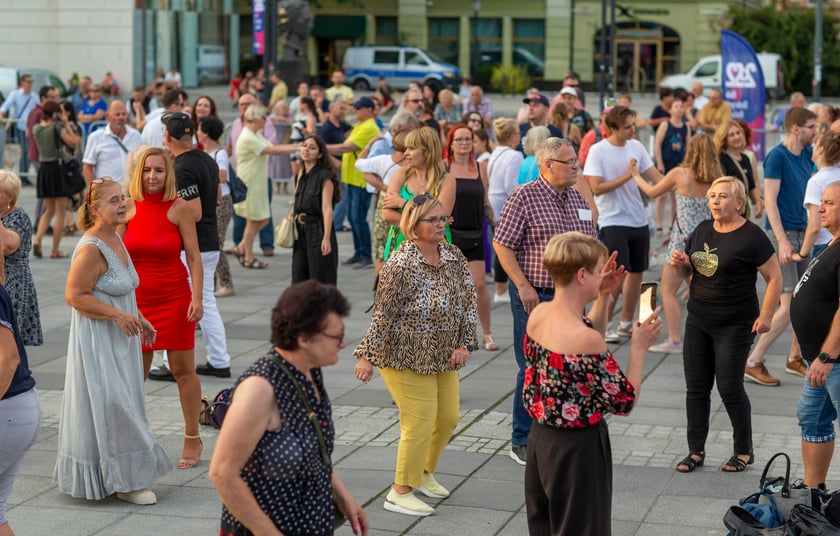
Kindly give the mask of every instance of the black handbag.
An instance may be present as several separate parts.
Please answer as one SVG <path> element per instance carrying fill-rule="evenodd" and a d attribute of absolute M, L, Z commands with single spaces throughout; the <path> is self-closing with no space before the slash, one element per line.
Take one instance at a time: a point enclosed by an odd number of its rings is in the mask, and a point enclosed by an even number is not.
<path fill-rule="evenodd" d="M 830 520 L 824 515 L 814 508 L 803 504 L 797 504 L 791 509 L 790 516 L 786 524 L 787 531 L 786 535 L 797 536 L 840 536 L 840 528 L 832 524 Z"/>
<path fill-rule="evenodd" d="M 233 204 L 236 204 L 245 201 L 247 194 L 247 187 L 241 179 L 236 174 L 230 164 L 229 165 L 227 181 L 231 191 L 231 196 Z"/>
<path fill-rule="evenodd" d="M 62 184 L 62 191 L 65 197 L 71 197 L 85 190 L 87 186 L 78 160 L 74 157 L 65 155 L 64 145 L 59 136 L 58 130 L 54 125 L 53 130 L 56 150 L 58 155 L 61 170 Z"/>

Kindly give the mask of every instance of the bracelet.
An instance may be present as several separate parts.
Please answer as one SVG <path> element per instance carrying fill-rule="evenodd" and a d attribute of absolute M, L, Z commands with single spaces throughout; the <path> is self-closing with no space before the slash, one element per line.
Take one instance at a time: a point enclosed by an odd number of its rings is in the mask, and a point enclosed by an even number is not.
<path fill-rule="evenodd" d="M 801 254 L 803 253 L 797 252 L 795 253 L 800 256 L 800 258 L 804 259 L 805 258 L 807 257 L 807 253 L 806 255 Z"/>

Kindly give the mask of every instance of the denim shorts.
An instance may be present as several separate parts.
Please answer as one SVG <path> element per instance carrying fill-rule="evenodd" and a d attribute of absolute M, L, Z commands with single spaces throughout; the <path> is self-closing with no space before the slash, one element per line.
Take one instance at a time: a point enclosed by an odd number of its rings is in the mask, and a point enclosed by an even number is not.
<path fill-rule="evenodd" d="M 829 375 L 825 386 L 817 387 L 812 386 L 807 379 L 808 373 L 804 382 L 797 410 L 797 415 L 801 431 L 802 440 L 809 443 L 823 443 L 833 441 L 836 435 L 834 422 L 838 415 L 838 402 L 840 402 L 840 366 L 834 365 Z"/>
<path fill-rule="evenodd" d="M 783 280 L 782 285 L 782 292 L 793 292 L 799 280 L 806 271 L 811 259 L 810 255 L 799 262 L 791 262 L 781 266 Z M 791 244 L 794 252 L 799 252 L 804 238 L 805 230 L 785 230 L 786 237 Z M 768 230 L 767 233 L 778 255 L 779 247 L 778 243 L 772 230 Z"/>

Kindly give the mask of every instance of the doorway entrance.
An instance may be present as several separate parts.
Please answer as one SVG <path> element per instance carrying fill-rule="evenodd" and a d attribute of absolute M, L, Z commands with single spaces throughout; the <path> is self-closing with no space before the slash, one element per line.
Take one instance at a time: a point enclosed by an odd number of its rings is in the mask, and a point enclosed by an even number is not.
<path fill-rule="evenodd" d="M 608 53 L 612 55 L 613 65 L 611 84 L 615 92 L 646 93 L 657 93 L 660 79 L 664 76 L 678 72 L 680 41 L 679 35 L 672 28 L 653 22 L 632 21 L 616 23 L 615 44 L 610 42 L 608 27 L 603 29 L 606 35 Z M 600 61 L 601 29 L 594 34 L 593 49 L 594 73 L 599 73 Z"/>
<path fill-rule="evenodd" d="M 317 38 L 318 62 L 318 71 L 316 75 L 316 83 L 324 87 L 331 86 L 330 77 L 335 70 L 341 70 L 344 54 L 349 47 L 353 46 L 354 40 L 350 39 L 330 38 Z"/>

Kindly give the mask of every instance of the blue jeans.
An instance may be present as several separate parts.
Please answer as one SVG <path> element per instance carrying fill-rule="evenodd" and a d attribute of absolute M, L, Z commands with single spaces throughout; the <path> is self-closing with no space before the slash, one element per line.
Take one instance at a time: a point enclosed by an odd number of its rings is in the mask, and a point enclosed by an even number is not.
<path fill-rule="evenodd" d="M 333 223 L 335 229 L 338 230 L 342 228 L 347 215 L 349 202 L 348 199 L 347 183 L 341 183 L 341 197 L 339 203 L 336 204 L 334 208 Z"/>
<path fill-rule="evenodd" d="M 274 250 L 274 231 L 273 218 L 270 212 L 268 224 L 259 232 L 259 240 L 260 248 L 264 250 L 267 249 Z M 234 245 L 238 245 L 242 239 L 246 222 L 245 218 L 239 217 L 234 211 L 233 216 L 233 227 L 232 236 Z M 269 206 L 271 202 L 273 186 L 270 179 L 268 181 L 268 192 Z"/>
<path fill-rule="evenodd" d="M 522 396 L 526 364 L 524 353 L 524 341 L 529 314 L 525 312 L 517 287 L 511 281 L 508 286 L 513 321 L 514 353 L 518 367 L 513 404 L 512 428 L 511 445 L 526 445 L 532 422 L 531 417 L 525 409 Z M 538 293 L 539 301 L 544 302 L 554 299 L 552 294 Z"/>
<path fill-rule="evenodd" d="M 833 441 L 835 437 L 834 422 L 837 418 L 839 410 L 838 405 L 840 401 L 840 365 L 835 364 L 828 376 L 826 385 L 821 387 L 813 387 L 807 379 L 808 373 L 804 382 L 797 410 L 797 415 L 801 431 L 802 440 L 809 443 L 823 443 Z"/>
<path fill-rule="evenodd" d="M 19 168 L 21 175 L 21 180 L 25 183 L 34 183 L 37 181 L 25 174 L 29 171 L 29 163 L 28 154 L 29 150 L 27 137 L 21 131 L 18 135 L 18 139 L 21 149 L 21 154 L 19 162 Z"/>
<path fill-rule="evenodd" d="M 371 196 L 367 191 L 365 187 L 359 187 L 351 185 L 347 185 L 348 197 L 348 216 L 352 229 L 352 233 L 354 245 L 354 257 L 364 260 L 372 260 L 371 232 L 367 220 L 367 214 L 369 209 Z"/>

